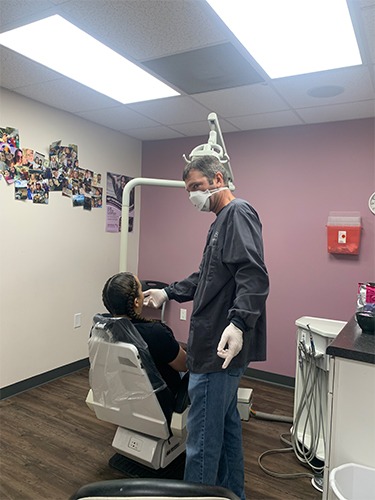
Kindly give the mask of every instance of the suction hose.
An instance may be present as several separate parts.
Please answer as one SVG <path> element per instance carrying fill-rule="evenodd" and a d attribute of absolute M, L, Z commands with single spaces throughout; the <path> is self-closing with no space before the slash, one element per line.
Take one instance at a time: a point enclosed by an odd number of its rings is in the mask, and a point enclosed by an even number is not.
<path fill-rule="evenodd" d="M 250 411 L 250 415 L 255 418 L 258 419 L 288 423 L 293 424 L 293 418 L 280 415 L 278 415 L 270 414 L 258 411 L 255 411 L 251 409 Z"/>

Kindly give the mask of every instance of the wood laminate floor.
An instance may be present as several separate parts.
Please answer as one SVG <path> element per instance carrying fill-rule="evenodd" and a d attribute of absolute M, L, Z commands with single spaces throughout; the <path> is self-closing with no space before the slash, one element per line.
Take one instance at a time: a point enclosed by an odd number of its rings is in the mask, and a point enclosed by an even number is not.
<path fill-rule="evenodd" d="M 125 476 L 107 464 L 114 452 L 111 445 L 116 426 L 98 420 L 84 403 L 88 390 L 88 368 L 75 373 L 0 402 L 0 500 L 66 500 L 81 486 L 88 483 L 109 479 L 118 479 Z M 321 500 L 322 494 L 313 488 L 309 478 L 281 479 L 273 477 L 262 471 L 258 464 L 258 456 L 266 450 L 282 448 L 280 435 L 289 431 L 290 424 L 252 418 L 247 422 L 243 422 L 243 441 L 245 461 L 246 494 L 248 500 Z M 240 386 L 253 388 L 253 409 L 261 412 L 292 417 L 294 390 L 250 379 L 244 379 Z M 264 458 L 262 464 L 272 471 L 284 473 L 310 472 L 290 453 L 272 454 Z"/>

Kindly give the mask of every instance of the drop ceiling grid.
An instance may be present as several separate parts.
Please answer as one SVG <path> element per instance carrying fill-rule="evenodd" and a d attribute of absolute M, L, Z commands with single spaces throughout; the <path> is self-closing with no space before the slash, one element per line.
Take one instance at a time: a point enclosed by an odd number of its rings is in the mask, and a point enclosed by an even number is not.
<path fill-rule="evenodd" d="M 33 99 L 77 115 L 108 127 L 122 131 L 143 140 L 155 140 L 207 133 L 207 116 L 210 111 L 218 112 L 223 132 L 230 131 L 293 125 L 297 123 L 341 120 L 375 115 L 374 100 L 375 66 L 351 68 L 301 77 L 268 81 L 268 86 L 254 85 L 142 103 L 124 106 L 4 48 L 1 59 L 1 85 Z M 67 18 L 87 27 L 88 31 L 105 39 L 140 62 L 229 41 L 233 42 L 230 34 L 210 11 L 202 0 L 32 0 L 0 0 L 0 22 L 6 26 L 20 19 L 24 22 L 52 11 L 65 13 Z M 368 54 L 375 63 L 375 0 L 354 0 L 359 7 L 358 11 L 362 19 L 360 37 L 367 35 Z M 318 99 L 306 95 L 309 88 L 324 85 L 342 85 L 346 92 L 334 98 Z"/>

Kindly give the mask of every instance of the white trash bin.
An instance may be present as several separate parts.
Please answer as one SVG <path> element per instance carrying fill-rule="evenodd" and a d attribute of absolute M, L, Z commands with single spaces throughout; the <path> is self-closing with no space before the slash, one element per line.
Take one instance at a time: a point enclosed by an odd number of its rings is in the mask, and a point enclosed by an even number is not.
<path fill-rule="evenodd" d="M 332 470 L 329 477 L 329 485 L 334 494 L 336 499 L 341 500 L 375 500 L 375 469 L 357 464 L 353 463 L 348 463 L 337 467 Z"/>

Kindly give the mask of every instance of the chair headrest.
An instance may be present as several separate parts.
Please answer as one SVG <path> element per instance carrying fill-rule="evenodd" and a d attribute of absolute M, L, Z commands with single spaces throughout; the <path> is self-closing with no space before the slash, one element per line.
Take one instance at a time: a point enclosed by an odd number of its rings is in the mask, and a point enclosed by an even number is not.
<path fill-rule="evenodd" d="M 142 291 L 144 291 L 148 290 L 152 288 L 162 289 L 168 286 L 168 284 L 160 281 L 150 280 L 141 280 Z"/>
<path fill-rule="evenodd" d="M 195 498 L 202 500 L 207 499 L 211 500 L 215 498 L 223 500 L 240 500 L 239 497 L 226 488 L 182 481 L 171 479 L 159 479 L 143 478 L 141 479 L 123 479 L 103 481 L 86 485 L 79 489 L 69 500 L 75 500 L 98 497 L 103 498 L 120 498 L 139 497 L 143 499 L 151 498 L 176 498 L 193 500 Z"/>

